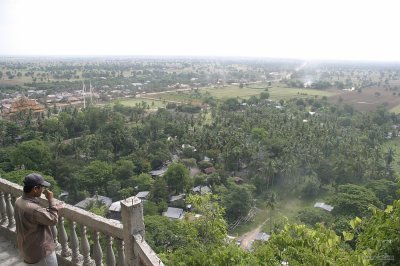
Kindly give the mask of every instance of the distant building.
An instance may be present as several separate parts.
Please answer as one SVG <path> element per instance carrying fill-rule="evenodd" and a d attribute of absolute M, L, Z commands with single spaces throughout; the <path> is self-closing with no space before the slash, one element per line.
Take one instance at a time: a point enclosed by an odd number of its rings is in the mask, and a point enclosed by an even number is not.
<path fill-rule="evenodd" d="M 236 184 L 241 184 L 245 181 L 240 177 L 236 177 L 238 176 L 234 177 L 233 178 L 233 179 Z"/>
<path fill-rule="evenodd" d="M 174 207 L 183 207 L 185 206 L 185 202 L 186 194 L 182 193 L 183 194 L 175 195 L 171 196 L 169 200 L 170 205 L 172 205 Z"/>
<path fill-rule="evenodd" d="M 168 167 L 164 167 L 158 170 L 153 170 L 148 173 L 154 178 L 158 177 L 162 177 L 166 172 L 168 169 Z"/>
<path fill-rule="evenodd" d="M 36 118 L 45 111 L 43 106 L 38 103 L 35 99 L 28 99 L 27 97 L 23 96 L 18 99 L 10 104 L 5 104 L 1 105 L 0 109 L 0 113 L 2 117 L 10 119 L 14 119 L 18 118 L 21 114 L 24 118 L 25 117 L 30 114 L 32 114 L 32 118 Z"/>
<path fill-rule="evenodd" d="M 119 220 L 121 220 L 121 203 L 120 205 L 121 200 L 119 201 L 113 202 L 108 209 L 108 213 L 107 217 L 110 219 Z"/>
<path fill-rule="evenodd" d="M 330 205 L 324 203 L 318 202 L 316 202 L 314 206 L 315 207 L 321 208 L 325 210 L 330 212 L 332 211 L 334 207 Z"/>
<path fill-rule="evenodd" d="M 89 208 L 97 201 L 101 202 L 104 206 L 105 205 L 108 209 L 112 203 L 112 199 L 108 197 L 97 195 L 96 196 L 84 199 L 73 206 L 78 207 L 86 210 Z"/>
<path fill-rule="evenodd" d="M 217 170 L 213 167 L 209 167 L 205 169 L 204 168 L 204 173 L 208 175 L 209 174 L 211 174 L 215 172 Z"/>
<path fill-rule="evenodd" d="M 149 197 L 150 193 L 149 191 L 140 191 L 142 192 L 138 192 L 136 196 L 137 197 L 142 200 L 145 200 Z"/>
<path fill-rule="evenodd" d="M 270 235 L 268 235 L 268 234 L 264 232 L 261 232 L 257 234 L 255 238 L 255 240 L 262 241 L 268 241 L 270 237 Z"/>
<path fill-rule="evenodd" d="M 192 191 L 195 193 L 197 193 L 203 195 L 209 193 L 211 193 L 212 192 L 210 188 L 207 186 L 198 186 L 193 188 L 192 187 Z"/>
<path fill-rule="evenodd" d="M 183 219 L 184 215 L 184 210 L 180 208 L 168 207 L 167 211 L 162 214 L 164 216 L 168 218 L 178 220 Z"/>

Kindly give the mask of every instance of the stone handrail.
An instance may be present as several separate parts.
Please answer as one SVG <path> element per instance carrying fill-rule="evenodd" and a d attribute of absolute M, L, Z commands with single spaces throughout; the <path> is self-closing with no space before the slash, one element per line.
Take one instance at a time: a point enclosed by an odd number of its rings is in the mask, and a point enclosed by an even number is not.
<path fill-rule="evenodd" d="M 52 228 L 57 246 L 57 256 L 59 261 L 59 265 L 102 265 L 105 260 L 106 265 L 147 266 L 162 266 L 164 265 L 144 239 L 145 228 L 143 218 L 143 210 L 141 202 L 137 197 L 132 197 L 121 201 L 121 210 L 122 224 L 118 221 L 105 218 L 73 206 L 66 204 L 59 212 L 59 219 L 58 226 Z M 0 231 L 5 233 L 7 237 L 15 240 L 15 228 L 14 211 L 13 207 L 15 199 L 23 194 L 22 187 L 4 179 L 0 178 Z M 100 238 L 103 234 L 106 238 L 105 257 L 100 242 Z M 48 206 L 48 202 L 43 195 L 39 199 L 39 203 L 44 207 Z M 113 247 L 116 247 L 117 252 L 117 256 L 115 256 Z M 91 237 L 93 241 L 92 246 L 88 243 Z M 68 226 L 63 225 L 66 219 Z M 60 203 L 57 199 L 55 203 Z"/>

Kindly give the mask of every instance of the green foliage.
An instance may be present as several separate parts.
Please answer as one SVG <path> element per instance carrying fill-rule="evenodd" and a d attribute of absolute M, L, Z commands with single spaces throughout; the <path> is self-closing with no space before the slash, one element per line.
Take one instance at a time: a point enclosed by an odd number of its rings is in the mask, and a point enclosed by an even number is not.
<path fill-rule="evenodd" d="M 11 182 L 24 186 L 23 181 L 26 175 L 33 173 L 29 170 L 16 170 L 14 171 L 8 172 L 2 175 L 2 179 L 3 178 Z M 40 172 L 35 172 L 43 176 L 44 179 L 51 184 L 50 190 L 53 191 L 54 195 L 57 196 L 60 194 L 61 190 L 57 183 L 52 176 L 46 175 Z"/>
<path fill-rule="evenodd" d="M 383 179 L 379 179 L 381 180 L 375 180 L 368 183 L 365 187 L 369 189 L 374 192 L 376 196 L 380 201 L 386 205 L 392 204 L 394 200 L 398 198 L 397 194 L 398 186 L 397 184 L 389 180 Z"/>
<path fill-rule="evenodd" d="M 299 190 L 300 188 L 301 195 L 305 197 L 306 198 L 313 198 L 317 196 L 319 194 L 320 190 L 321 183 L 317 176 L 315 175 L 308 175 L 304 177 L 304 183 L 300 185 Z"/>
<path fill-rule="evenodd" d="M 189 223 L 176 221 L 172 221 L 165 217 L 156 215 L 157 216 L 145 216 L 146 232 L 146 240 L 153 249 L 158 253 L 172 251 L 181 248 L 192 247 L 190 246 L 196 245 L 195 241 L 196 237 L 196 232 L 194 228 Z"/>
<path fill-rule="evenodd" d="M 367 253 L 367 257 L 373 265 L 400 265 L 400 201 L 394 201 L 392 205 L 388 205 L 385 210 L 374 210 L 372 217 L 368 219 L 364 219 L 359 227 L 362 233 L 358 237 L 356 251 L 359 253 Z"/>
<path fill-rule="evenodd" d="M 100 201 L 94 201 L 88 209 L 91 212 L 97 215 L 104 217 L 106 217 L 106 216 L 108 212 L 108 207 L 105 205 Z"/>
<path fill-rule="evenodd" d="M 328 225 L 332 223 L 333 218 L 330 212 L 318 208 L 310 207 L 311 208 L 307 208 L 300 210 L 298 216 L 297 216 L 300 221 L 308 225 L 313 226 L 318 223 L 322 223 Z"/>
<path fill-rule="evenodd" d="M 121 159 L 116 162 L 116 166 L 113 169 L 114 174 L 117 179 L 120 180 L 125 180 L 132 176 L 133 176 L 134 172 L 135 166 L 132 161 L 128 160 L 125 160 Z"/>
<path fill-rule="evenodd" d="M 226 216 L 229 221 L 233 221 L 241 217 L 245 217 L 248 213 L 253 203 L 253 198 L 251 193 L 249 189 L 245 187 L 231 184 L 228 189 L 228 193 L 222 196 L 223 200 L 223 205 L 226 209 Z"/>
<path fill-rule="evenodd" d="M 171 190 L 175 190 L 178 193 L 183 192 L 190 188 L 191 184 L 191 180 L 189 176 L 189 172 L 188 170 L 183 164 L 179 163 L 172 163 L 168 168 L 164 176 L 167 182 L 168 186 Z"/>
<path fill-rule="evenodd" d="M 138 187 L 137 188 L 138 191 L 148 191 L 151 189 L 154 182 L 154 180 L 151 176 L 151 175 L 144 173 L 141 174 L 133 177 L 133 184 Z"/>
<path fill-rule="evenodd" d="M 151 192 L 151 197 L 154 202 L 159 203 L 163 201 L 167 201 L 169 195 L 167 183 L 164 177 L 160 177 L 156 179 L 152 187 Z"/>
<path fill-rule="evenodd" d="M 218 265 L 241 266 L 264 265 L 273 265 L 273 261 L 277 266 L 278 260 L 269 260 L 270 264 L 264 264 L 264 260 L 260 265 L 260 260 L 259 260 L 253 256 L 249 252 L 245 251 L 240 247 L 235 244 L 231 244 L 227 245 L 217 246 L 213 245 L 203 246 L 200 248 L 184 249 L 180 249 L 173 253 L 161 254 L 160 256 L 163 261 L 166 265 L 189 266 Z"/>
<path fill-rule="evenodd" d="M 37 171 L 48 171 L 48 167 L 51 159 L 51 153 L 48 144 L 42 141 L 36 140 L 32 140 L 30 141 L 26 141 L 17 146 L 18 147 L 11 152 L 11 160 L 13 165 L 17 167 L 25 166 L 25 169 Z"/>
<path fill-rule="evenodd" d="M 199 242 L 207 245 L 210 244 L 222 244 L 226 236 L 227 231 L 226 226 L 226 222 L 223 217 L 224 213 L 224 209 L 215 201 L 219 198 L 211 194 L 207 194 L 202 196 L 198 195 L 189 195 L 187 198 L 187 202 L 192 205 L 193 209 L 198 213 L 202 215 L 196 219 L 192 222 L 197 231 L 197 237 Z"/>
<path fill-rule="evenodd" d="M 272 265 L 279 261 L 284 261 L 291 265 L 369 265 L 368 263 L 364 264 L 360 263 L 363 257 L 353 253 L 351 249 L 347 248 L 343 243 L 340 237 L 335 234 L 335 232 L 322 226 L 318 226 L 314 229 L 302 225 L 286 224 L 283 230 L 278 233 L 272 235 L 268 241 L 255 247 L 254 252 L 254 256 L 260 260 L 258 265 Z"/>
<path fill-rule="evenodd" d="M 92 162 L 81 170 L 78 181 L 82 186 L 80 189 L 84 189 L 88 190 L 93 195 L 96 191 L 100 194 L 103 194 L 107 191 L 106 186 L 106 181 L 109 180 L 112 175 L 112 167 L 109 163 L 97 160 Z"/>
<path fill-rule="evenodd" d="M 329 202 L 334 206 L 332 213 L 336 215 L 345 215 L 360 216 L 364 216 L 369 214 L 369 207 L 374 206 L 382 209 L 382 204 L 374 194 L 371 190 L 361 186 L 350 184 L 339 186 L 337 192 L 332 198 Z"/>

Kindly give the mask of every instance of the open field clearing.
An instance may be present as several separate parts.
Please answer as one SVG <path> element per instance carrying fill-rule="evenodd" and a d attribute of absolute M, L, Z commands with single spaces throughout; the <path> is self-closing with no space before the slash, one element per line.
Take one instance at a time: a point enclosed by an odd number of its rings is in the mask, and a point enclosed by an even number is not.
<path fill-rule="evenodd" d="M 324 90 L 307 89 L 297 88 L 272 87 L 272 88 L 267 89 L 270 94 L 270 98 L 274 100 L 278 100 L 283 99 L 285 100 L 293 98 L 299 98 L 318 97 L 324 97 L 322 96 L 330 97 L 335 95 L 335 93 Z"/>
<path fill-rule="evenodd" d="M 160 100 L 154 100 L 139 98 L 132 98 L 128 99 L 125 99 L 116 101 L 126 106 L 134 107 L 135 106 L 139 104 L 143 104 L 141 103 L 144 102 L 152 109 L 157 108 L 163 108 L 166 106 L 166 102 L 164 102 Z"/>
<path fill-rule="evenodd" d="M 340 101 L 343 103 L 351 105 L 356 109 L 362 111 L 373 111 L 379 106 L 383 104 L 391 111 L 400 111 L 399 104 L 400 106 L 400 97 L 397 92 L 387 91 L 382 88 L 374 87 L 370 88 L 366 88 L 362 89 L 362 92 L 352 91 L 343 91 L 334 89 L 330 89 L 329 91 L 338 93 L 336 95 L 328 98 L 331 103 L 337 103 Z"/>
<path fill-rule="evenodd" d="M 243 99 L 247 99 L 253 96 L 258 96 L 265 91 L 266 86 L 262 86 L 261 84 L 257 84 L 257 87 L 249 87 L 239 88 L 239 86 L 213 87 L 208 87 L 202 88 L 197 91 L 174 92 L 154 94 L 150 96 L 161 100 L 181 102 L 196 104 L 201 104 L 201 96 L 207 94 L 219 100 L 225 100 L 229 98 L 236 97 Z M 271 99 L 275 100 L 295 98 L 320 97 L 324 96 L 329 97 L 335 95 L 335 92 L 330 92 L 328 91 L 309 89 L 291 88 L 283 87 L 270 87 L 268 90 Z"/>

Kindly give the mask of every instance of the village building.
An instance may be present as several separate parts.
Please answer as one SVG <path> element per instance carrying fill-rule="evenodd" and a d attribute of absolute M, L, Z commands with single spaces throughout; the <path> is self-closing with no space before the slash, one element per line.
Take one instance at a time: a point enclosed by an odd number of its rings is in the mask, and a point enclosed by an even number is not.
<path fill-rule="evenodd" d="M 108 211 L 107 218 L 121 221 L 121 200 L 114 202 L 109 206 Z"/>
<path fill-rule="evenodd" d="M 40 115 L 45 112 L 45 110 L 43 106 L 38 103 L 35 99 L 30 99 L 24 96 L 23 96 L 8 104 L 6 103 L 1 105 L 0 110 L 1 117 L 13 120 L 21 116 L 25 117 L 31 114 L 32 118 L 36 118 Z"/>
<path fill-rule="evenodd" d="M 137 197 L 143 201 L 148 199 L 150 194 L 150 191 L 141 191 L 137 193 L 136 197 Z"/>
<path fill-rule="evenodd" d="M 82 209 L 88 210 L 91 206 L 97 202 L 99 202 L 109 208 L 112 203 L 112 199 L 108 197 L 97 195 L 96 195 L 93 197 L 87 198 L 81 201 L 74 205 L 76 207 L 78 207 Z"/>
<path fill-rule="evenodd" d="M 208 175 L 213 173 L 217 170 L 213 167 L 209 167 L 204 169 L 204 173 Z"/>
<path fill-rule="evenodd" d="M 330 205 L 320 202 L 316 202 L 314 206 L 314 207 L 321 208 L 325 210 L 330 212 L 332 211 L 334 207 Z"/>
<path fill-rule="evenodd" d="M 202 195 L 209 193 L 211 193 L 211 189 L 207 186 L 197 186 L 193 188 L 192 187 L 192 191 L 195 193 Z"/>
<path fill-rule="evenodd" d="M 183 194 L 175 195 L 171 196 L 169 200 L 170 205 L 174 207 L 181 207 L 185 206 L 185 202 L 186 194 L 182 193 Z"/>
<path fill-rule="evenodd" d="M 162 215 L 170 219 L 176 220 L 180 220 L 183 219 L 184 215 L 184 210 L 180 208 L 168 207 L 167 211 L 162 213 Z"/>

